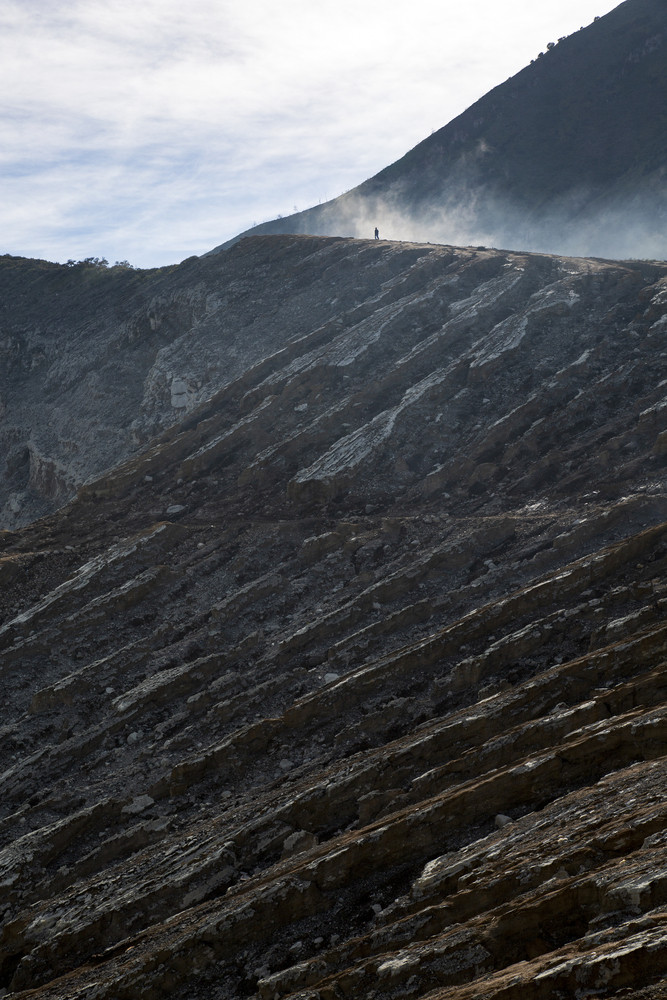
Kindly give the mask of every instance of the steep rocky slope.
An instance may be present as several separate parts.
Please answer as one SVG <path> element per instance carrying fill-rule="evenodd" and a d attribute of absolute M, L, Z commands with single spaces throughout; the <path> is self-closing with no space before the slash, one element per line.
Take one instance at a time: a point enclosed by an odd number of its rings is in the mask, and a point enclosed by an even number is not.
<path fill-rule="evenodd" d="M 289 340 L 321 324 L 345 306 L 355 307 L 368 292 L 369 284 L 344 271 L 334 277 L 321 273 L 319 261 L 289 241 L 276 242 L 260 261 L 249 248 L 211 258 L 189 258 L 180 265 L 149 271 L 82 263 L 69 266 L 8 256 L 0 257 L 0 527 L 15 527 L 63 505 L 83 482 L 146 447 L 156 433 L 176 422 L 203 400 Z"/>
<path fill-rule="evenodd" d="M 249 315 L 278 260 L 286 262 L 271 313 L 253 312 L 258 343 L 291 308 L 293 329 L 139 455 L 82 488 L 70 504 L 41 521 L 0 534 L 1 667 L 5 704 L 1 737 L 0 988 L 13 998 L 388 998 L 664 997 L 667 962 L 667 703 L 667 487 L 667 265 L 572 259 L 465 248 L 301 237 L 255 237 L 229 250 L 221 275 L 243 266 Z"/>
<path fill-rule="evenodd" d="M 331 201 L 298 213 L 264 223 L 244 233 L 306 233 L 370 236 L 377 224 L 384 237 L 464 243 L 482 243 L 569 254 L 667 257 L 667 203 L 665 179 L 667 168 L 667 9 L 663 0 L 626 0 L 607 15 L 567 37 L 544 41 L 545 50 L 526 68 L 485 95 L 471 107 L 373 177 Z"/>

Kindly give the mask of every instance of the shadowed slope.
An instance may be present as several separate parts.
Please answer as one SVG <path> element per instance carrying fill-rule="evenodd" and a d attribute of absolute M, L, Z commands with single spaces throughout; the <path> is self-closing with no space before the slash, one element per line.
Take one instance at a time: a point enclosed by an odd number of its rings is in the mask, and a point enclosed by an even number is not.
<path fill-rule="evenodd" d="M 13 997 L 184 998 L 496 997 L 615 996 L 627 988 L 657 1000 L 667 966 L 665 740 L 667 497 L 664 483 L 667 267 L 418 245 L 282 237 L 240 243 L 248 287 L 259 287 L 266 261 L 284 258 L 297 328 L 273 354 L 259 359 L 128 463 L 82 488 L 74 502 L 46 519 L 0 536 L 1 666 L 3 680 L 0 985 Z M 329 313 L 300 317 L 297 308 L 327 284 Z"/>

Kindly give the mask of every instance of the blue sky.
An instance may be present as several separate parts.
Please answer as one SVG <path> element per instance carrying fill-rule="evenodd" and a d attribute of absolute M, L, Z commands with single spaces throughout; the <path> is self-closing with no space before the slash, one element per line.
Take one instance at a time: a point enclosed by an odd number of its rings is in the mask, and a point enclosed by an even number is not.
<path fill-rule="evenodd" d="M 333 198 L 382 169 L 528 63 L 551 42 L 617 7 L 615 0 L 253 0 L 70 0 L 66 5 L 44 0 L 0 0 L 0 214 L 1 252 L 61 261 L 96 256 L 146 267 L 172 263 L 207 250 L 254 224 Z"/>

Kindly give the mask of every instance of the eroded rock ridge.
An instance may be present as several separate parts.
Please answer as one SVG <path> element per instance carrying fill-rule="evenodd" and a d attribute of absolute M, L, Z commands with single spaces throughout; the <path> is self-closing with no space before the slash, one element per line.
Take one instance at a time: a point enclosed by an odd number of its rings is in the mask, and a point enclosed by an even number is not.
<path fill-rule="evenodd" d="M 259 346 L 213 393 L 124 464 L 80 488 L 75 499 L 46 518 L 0 536 L 1 664 L 5 709 L 1 728 L 0 989 L 13 998 L 293 998 L 442 998 L 663 997 L 667 961 L 667 703 L 667 486 L 667 265 L 536 256 L 492 250 L 298 237 L 256 237 L 233 247 L 207 294 L 226 298 L 225 275 L 245 269 L 238 313 Z"/>

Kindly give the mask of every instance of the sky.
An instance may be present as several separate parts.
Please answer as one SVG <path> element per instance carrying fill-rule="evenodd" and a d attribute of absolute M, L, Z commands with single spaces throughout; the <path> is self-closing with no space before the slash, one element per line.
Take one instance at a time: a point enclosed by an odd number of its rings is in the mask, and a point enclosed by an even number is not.
<path fill-rule="evenodd" d="M 167 265 L 206 251 L 255 224 L 329 200 L 367 179 L 458 115 L 488 91 L 522 69 L 547 46 L 614 9 L 616 0 L 231 0 L 0 0 L 0 252 L 64 262 L 93 256 L 148 267 Z"/>

